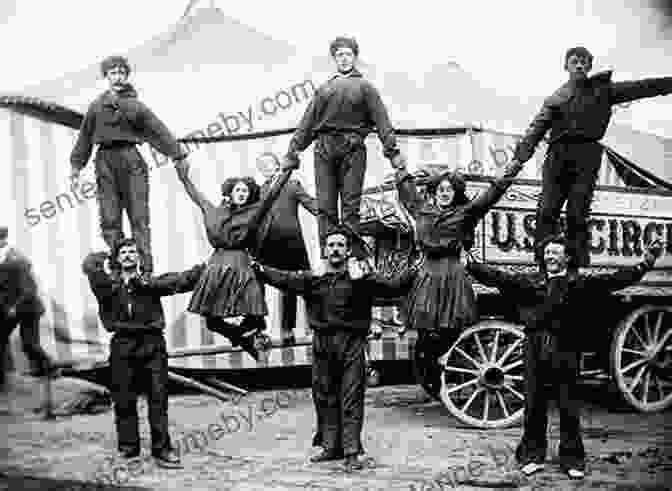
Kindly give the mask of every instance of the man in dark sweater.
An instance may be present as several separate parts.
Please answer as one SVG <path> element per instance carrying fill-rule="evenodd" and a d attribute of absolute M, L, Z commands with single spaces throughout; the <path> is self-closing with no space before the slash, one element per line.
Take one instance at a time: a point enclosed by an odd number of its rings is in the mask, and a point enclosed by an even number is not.
<path fill-rule="evenodd" d="M 584 474 L 585 452 L 581 436 L 580 411 L 576 390 L 579 371 L 581 330 L 585 327 L 581 320 L 581 310 L 589 300 L 597 295 L 619 290 L 639 281 L 652 268 L 662 249 L 659 241 L 648 246 L 642 262 L 636 266 L 622 268 L 613 273 L 592 276 L 568 275 L 566 245 L 564 237 L 556 236 L 544 240 L 540 246 L 544 252 L 545 272 L 530 274 L 512 274 L 474 262 L 467 264 L 468 271 L 482 284 L 499 288 L 501 293 L 519 306 L 521 320 L 526 330 L 524 379 L 526 393 L 523 437 L 516 451 L 516 456 L 524 473 L 528 475 L 543 469 L 547 448 L 547 414 L 548 400 L 544 386 L 550 383 L 557 389 L 560 415 L 560 436 L 559 455 L 563 470 L 572 478 L 582 478 Z"/>
<path fill-rule="evenodd" d="M 95 157 L 97 194 L 102 235 L 110 249 L 123 237 L 122 212 L 126 210 L 133 236 L 137 242 L 142 258 L 142 270 L 150 274 L 153 269 L 150 234 L 149 197 L 149 183 L 148 166 L 137 149 L 137 145 L 147 142 L 158 151 L 177 161 L 186 158 L 186 154 L 168 129 L 147 106 L 138 100 L 136 91 L 127 81 L 131 70 L 127 60 L 117 55 L 103 60 L 101 67 L 102 74 L 109 82 L 109 89 L 91 103 L 81 126 L 77 141 L 70 158 L 72 170 L 71 177 L 74 185 L 78 184 L 80 172 L 87 165 L 95 143 L 99 146 Z"/>
<path fill-rule="evenodd" d="M 350 255 L 350 235 L 346 229 L 337 226 L 327 234 L 325 248 L 327 255 L 326 272 L 322 275 L 314 275 L 310 271 L 296 272 L 284 271 L 254 263 L 258 273 L 263 280 L 278 288 L 290 290 L 304 297 L 307 307 L 309 323 L 313 331 L 313 396 L 316 402 L 317 419 L 323 421 L 317 431 L 322 433 L 323 451 L 312 458 L 313 463 L 346 458 L 345 468 L 347 472 L 363 467 L 357 456 L 361 453 L 361 434 L 363 422 L 366 379 L 365 368 L 365 349 L 372 316 L 373 297 L 386 297 L 395 298 L 403 294 L 411 283 L 405 277 L 387 278 L 375 273 L 365 273 L 359 268 L 360 262 L 347 262 Z"/>
<path fill-rule="evenodd" d="M 192 291 L 204 266 L 198 265 L 182 273 L 169 273 L 154 277 L 141 275 L 138 249 L 134 239 L 124 239 L 118 242 L 110 258 L 104 253 L 91 253 L 83 262 L 83 271 L 88 277 L 93 292 L 99 304 L 99 315 L 106 330 L 114 333 L 110 347 L 110 368 L 118 444 L 118 448 L 124 458 L 134 458 L 140 455 L 140 441 L 138 425 L 137 402 L 138 394 L 147 393 L 149 422 L 151 431 L 152 453 L 160 467 L 180 468 L 180 460 L 172 448 L 168 430 L 168 367 L 166 346 L 163 334 L 165 323 L 161 297 Z M 111 267 L 112 260 L 118 264 L 116 268 Z"/>
<path fill-rule="evenodd" d="M 5 391 L 7 350 L 11 333 L 19 324 L 23 350 L 31 363 L 33 374 L 39 376 L 47 375 L 52 364 L 50 358 L 40 344 L 40 319 L 45 311 L 44 305 L 39 297 L 38 288 L 33 275 L 31 262 L 16 249 L 8 245 L 8 228 L 3 226 L 0 229 L 0 392 Z"/>
<path fill-rule="evenodd" d="M 612 71 L 602 72 L 588 78 L 588 74 L 592 67 L 593 56 L 586 48 L 578 47 L 567 50 L 564 69 L 569 73 L 569 80 L 544 101 L 543 105 L 514 151 L 514 159 L 524 164 L 532 157 L 537 146 L 550 129 L 550 136 L 542 176 L 542 193 L 538 205 L 535 236 L 537 243 L 549 235 L 558 233 L 557 227 L 562 207 L 567 201 L 567 234 L 570 271 L 589 265 L 589 233 L 587 224 L 593 195 L 602 159 L 603 148 L 600 142 L 609 124 L 612 112 L 612 106 L 639 99 L 672 93 L 672 77 L 651 78 L 634 81 L 611 82 Z M 538 249 L 536 255 L 538 261 L 543 267 L 543 251 Z"/>
<path fill-rule="evenodd" d="M 285 168 L 299 168 L 298 155 L 317 139 L 314 154 L 316 192 L 320 213 L 318 224 L 320 240 L 323 247 L 326 234 L 331 224 L 339 221 L 338 208 L 338 199 L 341 198 L 342 221 L 350 226 L 355 231 L 359 230 L 361 194 L 366 170 L 366 154 L 365 137 L 375 128 L 383 148 L 384 155 L 397 167 L 401 167 L 404 159 L 400 153 L 387 111 L 376 88 L 364 79 L 355 66 L 359 52 L 355 39 L 340 37 L 331 42 L 330 52 L 339 71 L 316 91 L 290 143 L 284 164 Z M 360 244 L 355 242 L 353 249 L 354 256 L 361 259 L 366 255 Z"/>

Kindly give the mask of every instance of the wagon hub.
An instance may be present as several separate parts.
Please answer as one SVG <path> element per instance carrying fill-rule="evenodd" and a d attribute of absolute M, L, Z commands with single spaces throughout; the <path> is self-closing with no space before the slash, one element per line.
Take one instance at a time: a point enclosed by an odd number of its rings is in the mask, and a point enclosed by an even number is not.
<path fill-rule="evenodd" d="M 481 384 L 491 389 L 499 389 L 503 388 L 504 384 L 504 373 L 500 367 L 494 366 L 487 366 L 482 370 L 481 377 Z"/>

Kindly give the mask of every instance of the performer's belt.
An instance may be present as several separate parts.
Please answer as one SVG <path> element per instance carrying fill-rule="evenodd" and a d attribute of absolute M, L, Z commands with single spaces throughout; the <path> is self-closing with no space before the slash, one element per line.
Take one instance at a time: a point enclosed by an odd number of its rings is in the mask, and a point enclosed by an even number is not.
<path fill-rule="evenodd" d="M 99 144 L 99 148 L 104 150 L 115 149 L 119 149 L 131 147 L 135 147 L 139 142 L 123 141 L 113 141 L 111 142 L 102 142 Z"/>
<path fill-rule="evenodd" d="M 549 146 L 558 143 L 576 144 L 589 143 L 599 143 L 601 140 L 593 137 L 588 137 L 580 135 L 562 135 L 557 138 L 549 142 Z"/>

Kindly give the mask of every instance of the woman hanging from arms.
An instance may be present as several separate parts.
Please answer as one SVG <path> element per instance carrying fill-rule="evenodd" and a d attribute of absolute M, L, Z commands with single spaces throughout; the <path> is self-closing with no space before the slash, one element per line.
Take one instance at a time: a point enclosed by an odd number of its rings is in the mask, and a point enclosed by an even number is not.
<path fill-rule="evenodd" d="M 417 190 L 413 177 L 404 167 L 398 168 L 395 176 L 400 200 L 416 221 L 416 240 L 425 257 L 418 270 L 402 309 L 406 324 L 418 331 L 419 352 L 427 355 L 425 367 L 432 371 L 436 360 L 454 343 L 464 327 L 476 322 L 478 317 L 475 294 L 470 280 L 460 259 L 463 249 L 469 250 L 473 245 L 475 227 L 488 211 L 503 195 L 523 167 L 519 164 L 507 166 L 501 177 L 496 179 L 485 192 L 471 200 L 465 195 L 466 183 L 458 174 L 447 172 L 433 179 L 427 184 L 428 199 L 424 199 Z M 427 387 L 430 393 L 436 391 L 436 387 Z M 435 378 L 425 374 L 426 381 Z"/>
<path fill-rule="evenodd" d="M 264 317 L 268 314 L 264 291 L 250 266 L 248 249 L 254 249 L 256 228 L 270 208 L 291 175 L 291 171 L 284 171 L 277 178 L 264 198 L 260 200 L 259 187 L 251 177 L 229 177 L 222 185 L 223 202 L 216 207 L 196 187 L 190 178 L 188 164 L 175 164 L 178 176 L 190 198 L 202 210 L 207 237 L 214 250 L 194 290 L 187 310 L 205 317 L 207 328 L 228 338 L 234 347 L 240 346 L 255 359 L 259 360 L 259 351 L 270 348 L 270 339 L 263 332 L 266 326 Z"/>

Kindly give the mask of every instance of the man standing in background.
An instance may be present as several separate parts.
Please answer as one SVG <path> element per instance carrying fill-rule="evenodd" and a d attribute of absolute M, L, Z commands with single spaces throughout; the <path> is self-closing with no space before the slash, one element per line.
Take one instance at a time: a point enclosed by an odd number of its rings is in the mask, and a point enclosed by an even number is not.
<path fill-rule="evenodd" d="M 6 389 L 6 366 L 10 336 L 14 329 L 19 325 L 23 350 L 28 358 L 32 366 L 32 374 L 36 376 L 48 376 L 52 365 L 51 359 L 40 344 L 40 319 L 46 310 L 39 296 L 37 284 L 34 278 L 30 260 L 13 247 L 8 246 L 8 228 L 0 225 L 0 393 Z"/>

